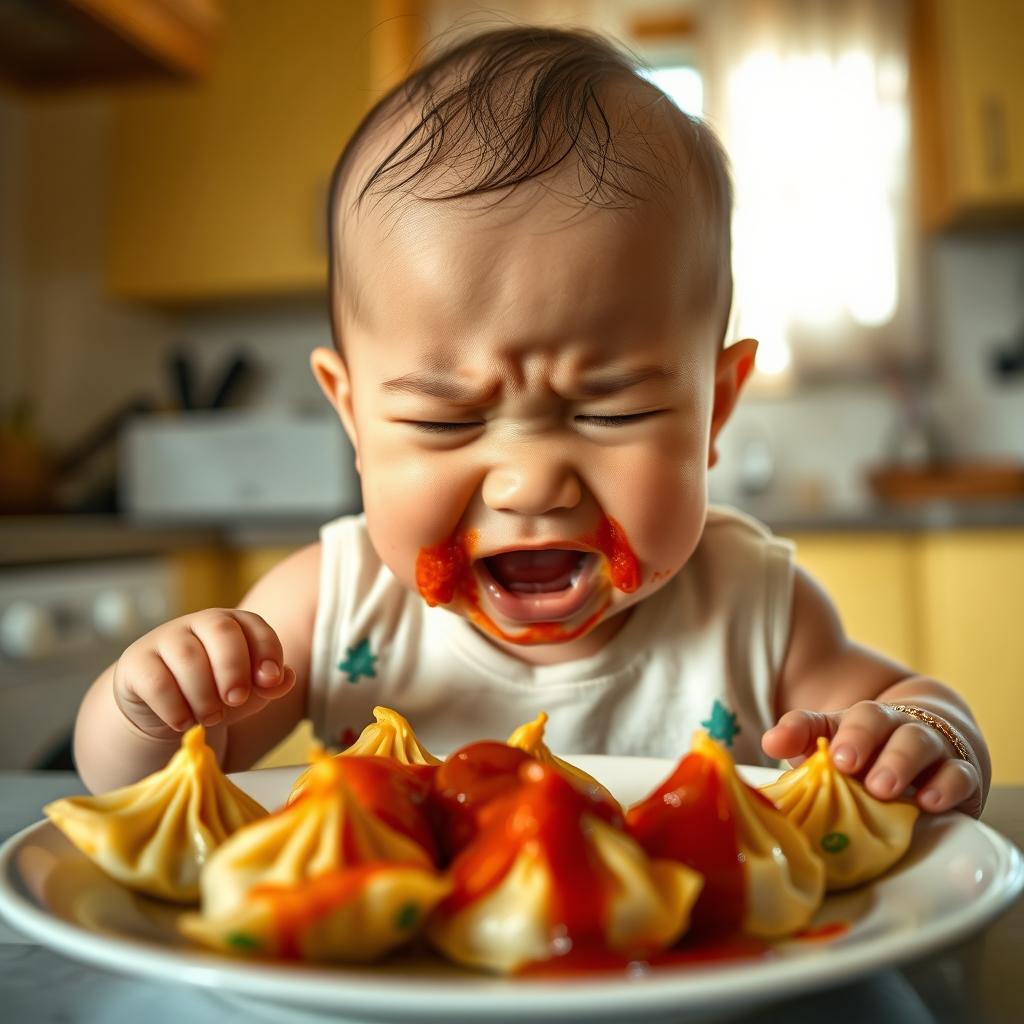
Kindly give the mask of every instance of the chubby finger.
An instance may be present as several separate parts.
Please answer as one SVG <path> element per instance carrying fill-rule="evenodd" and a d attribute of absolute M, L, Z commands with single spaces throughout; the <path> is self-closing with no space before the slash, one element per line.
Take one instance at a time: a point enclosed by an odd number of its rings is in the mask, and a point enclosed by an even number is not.
<path fill-rule="evenodd" d="M 942 736 L 934 730 L 917 722 L 911 721 L 901 725 L 893 732 L 865 778 L 865 785 L 869 792 L 881 799 L 889 799 L 901 795 L 914 780 L 929 767 L 949 754 Z"/>
<path fill-rule="evenodd" d="M 762 748 L 770 758 L 791 760 L 798 757 L 805 757 L 812 753 L 819 737 L 831 738 L 837 727 L 839 714 L 801 710 L 794 710 L 785 713 L 773 727 L 765 732 L 762 738 Z"/>
<path fill-rule="evenodd" d="M 830 745 L 830 756 L 836 767 L 847 774 L 856 774 L 869 764 L 875 755 L 900 725 L 908 720 L 905 716 L 891 708 L 873 701 L 860 701 L 845 712 Z"/>
<path fill-rule="evenodd" d="M 211 668 L 219 702 L 229 707 L 244 704 L 250 691 L 253 669 L 248 641 L 244 630 L 231 610 L 214 609 L 197 615 L 190 622 L 191 633 L 200 641 L 206 653 Z"/>
<path fill-rule="evenodd" d="M 263 618 L 255 613 L 240 609 L 236 609 L 233 614 L 244 634 L 248 645 L 252 670 L 251 678 L 259 690 L 276 688 L 283 682 L 284 664 L 283 648 L 277 634 Z"/>
<path fill-rule="evenodd" d="M 165 727 L 181 734 L 196 723 L 190 706 L 182 694 L 170 669 L 156 651 L 150 651 L 128 660 L 123 666 L 119 663 L 114 672 L 114 699 L 123 714 L 144 732 L 153 734 Z"/>
<path fill-rule="evenodd" d="M 229 708 L 225 715 L 225 723 L 230 725 L 261 711 L 270 703 L 285 696 L 293 689 L 296 679 L 294 670 L 287 666 L 283 669 L 283 678 L 276 686 L 268 688 L 261 687 L 253 689 L 244 705 Z"/>
<path fill-rule="evenodd" d="M 966 761 L 959 759 L 951 759 L 943 762 L 917 792 L 915 801 L 927 813 L 939 813 L 957 808 L 973 814 L 980 813 L 981 783 L 977 768 Z"/>
<path fill-rule="evenodd" d="M 180 693 L 187 702 L 194 720 L 206 726 L 217 725 L 222 719 L 224 710 L 206 647 L 197 636 L 187 630 L 181 630 L 160 644 L 159 655 L 172 674 Z"/>

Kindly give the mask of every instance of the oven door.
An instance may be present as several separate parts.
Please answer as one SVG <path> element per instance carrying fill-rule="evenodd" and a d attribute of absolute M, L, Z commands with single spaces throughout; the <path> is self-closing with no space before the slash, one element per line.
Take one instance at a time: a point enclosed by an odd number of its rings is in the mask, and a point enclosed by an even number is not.
<path fill-rule="evenodd" d="M 163 559 L 130 559 L 21 568 L 0 571 L 0 769 L 70 768 L 70 742 L 78 706 L 92 682 L 135 638 L 173 615 L 178 605 L 175 573 Z"/>

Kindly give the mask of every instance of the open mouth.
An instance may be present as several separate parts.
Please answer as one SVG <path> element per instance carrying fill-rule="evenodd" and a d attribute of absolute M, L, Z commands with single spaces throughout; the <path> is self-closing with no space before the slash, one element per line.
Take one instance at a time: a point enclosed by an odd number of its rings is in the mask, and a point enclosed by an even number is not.
<path fill-rule="evenodd" d="M 523 594 L 548 593 L 563 590 L 570 586 L 579 578 L 586 556 L 584 552 L 559 549 L 543 550 L 524 550 L 512 551 L 489 557 L 484 560 L 488 570 L 497 583 L 510 592 Z"/>
<path fill-rule="evenodd" d="M 575 614 L 583 607 L 591 593 L 599 559 L 596 554 L 577 550 L 551 548 L 547 549 L 523 549 L 508 551 L 482 559 L 476 565 L 483 587 L 498 612 L 512 620 L 522 622 L 561 621 Z"/>

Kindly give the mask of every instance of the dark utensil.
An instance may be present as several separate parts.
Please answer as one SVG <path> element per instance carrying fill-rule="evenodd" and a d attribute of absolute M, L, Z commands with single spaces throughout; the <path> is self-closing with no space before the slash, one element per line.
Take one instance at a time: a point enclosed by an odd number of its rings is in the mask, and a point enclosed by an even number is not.
<path fill-rule="evenodd" d="M 196 409 L 195 396 L 195 375 L 192 362 L 184 352 L 178 351 L 171 355 L 169 365 L 174 393 L 180 407 L 183 411 L 191 411 Z"/>
<path fill-rule="evenodd" d="M 213 391 L 213 396 L 206 407 L 212 410 L 220 409 L 227 405 L 229 400 L 252 374 L 252 365 L 242 354 L 234 356 L 224 372 L 220 381 Z"/>

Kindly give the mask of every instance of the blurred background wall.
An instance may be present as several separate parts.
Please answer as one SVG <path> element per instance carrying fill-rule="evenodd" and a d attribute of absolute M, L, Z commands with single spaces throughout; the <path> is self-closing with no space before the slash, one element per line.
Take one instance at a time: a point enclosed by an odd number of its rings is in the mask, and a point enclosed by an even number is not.
<path fill-rule="evenodd" d="M 0 639 L 0 673 L 26 688 L 67 668 L 68 715 L 93 670 L 148 623 L 135 598 L 150 584 L 110 582 L 127 561 L 146 558 L 154 573 L 147 615 L 231 602 L 278 557 L 315 537 L 319 522 L 360 505 L 349 452 L 307 369 L 309 349 L 327 342 L 324 201 L 334 159 L 365 109 L 439 40 L 509 21 L 581 25 L 619 38 L 684 107 L 709 118 L 730 149 L 737 186 L 737 302 L 730 334 L 761 339 L 757 375 L 724 436 L 711 496 L 745 508 L 798 541 L 800 559 L 833 591 L 852 635 L 963 687 L 997 738 L 997 772 L 1024 779 L 1024 764 L 1004 715 L 1024 673 L 1021 582 L 1024 577 L 1024 68 L 1024 7 L 1015 0 L 525 0 L 482 4 L 460 0 L 138 0 L 135 11 L 162 10 L 165 22 L 90 22 L 77 0 L 0 4 L 0 508 Z M 255 435 L 274 467 L 268 489 L 246 457 Z M 65 600 L 73 573 L 84 573 L 79 603 Z"/>

